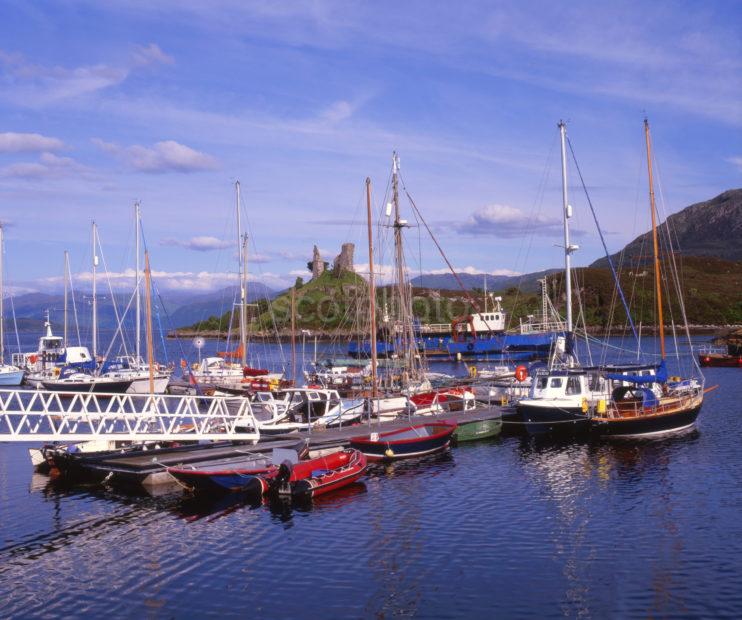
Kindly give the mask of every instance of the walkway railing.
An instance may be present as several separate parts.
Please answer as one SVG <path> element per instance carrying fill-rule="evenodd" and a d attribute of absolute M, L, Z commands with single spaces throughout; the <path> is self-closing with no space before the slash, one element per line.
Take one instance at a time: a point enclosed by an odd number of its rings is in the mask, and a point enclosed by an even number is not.
<path fill-rule="evenodd" d="M 259 432 L 249 401 L 244 398 L 160 395 L 66 393 L 37 390 L 0 390 L 0 441 L 52 441 L 71 442 L 96 439 L 137 440 L 223 440 L 259 441 Z"/>

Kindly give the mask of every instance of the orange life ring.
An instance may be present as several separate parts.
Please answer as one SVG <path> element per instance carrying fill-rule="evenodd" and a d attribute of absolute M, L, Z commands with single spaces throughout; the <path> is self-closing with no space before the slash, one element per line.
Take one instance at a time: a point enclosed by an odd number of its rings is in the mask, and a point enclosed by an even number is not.
<path fill-rule="evenodd" d="M 520 383 L 526 380 L 528 376 L 528 371 L 525 365 L 518 365 L 515 370 L 515 377 Z"/>

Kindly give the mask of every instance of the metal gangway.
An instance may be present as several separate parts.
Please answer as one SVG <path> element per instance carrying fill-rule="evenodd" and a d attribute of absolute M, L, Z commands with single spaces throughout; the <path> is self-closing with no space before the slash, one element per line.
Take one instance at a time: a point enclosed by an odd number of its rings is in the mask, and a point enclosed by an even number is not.
<path fill-rule="evenodd" d="M 181 395 L 101 394 L 82 392 L 69 393 L 38 390 L 18 390 L 0 389 L 0 441 L 9 442 L 39 441 L 44 442 L 74 442 L 99 439 L 140 441 L 207 440 L 233 440 L 257 442 L 260 436 L 250 401 L 245 397 Z"/>

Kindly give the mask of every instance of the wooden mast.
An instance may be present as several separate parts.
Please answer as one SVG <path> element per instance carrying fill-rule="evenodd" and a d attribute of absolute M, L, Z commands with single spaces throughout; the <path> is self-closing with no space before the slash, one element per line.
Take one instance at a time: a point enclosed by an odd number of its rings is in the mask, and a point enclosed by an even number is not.
<path fill-rule="evenodd" d="M 297 362 L 296 353 L 296 284 L 291 290 L 291 366 L 294 383 L 296 380 L 296 360 Z"/>
<path fill-rule="evenodd" d="M 377 381 L 377 340 L 375 297 L 376 296 L 374 266 L 371 196 L 371 180 L 367 176 L 366 182 L 367 216 L 369 265 L 370 274 L 369 279 L 369 289 L 370 301 L 369 305 L 370 321 L 371 368 L 372 388 L 372 398 L 377 398 L 378 394 Z"/>
<path fill-rule="evenodd" d="M 661 269 L 659 255 L 659 249 L 657 227 L 657 219 L 655 201 L 655 197 L 653 187 L 653 175 L 651 153 L 651 144 L 648 119 L 644 118 L 644 123 L 649 183 L 649 191 L 651 211 L 654 263 L 655 284 L 661 353 L 662 360 L 666 359 L 664 331 L 663 308 L 661 288 Z"/>
<path fill-rule="evenodd" d="M 153 349 L 152 317 L 151 298 L 151 275 L 148 251 L 145 249 L 145 280 L 146 290 L 145 294 L 146 300 L 146 311 L 147 327 L 146 331 L 147 339 L 147 350 L 149 374 L 149 391 L 151 395 L 154 394 L 154 372 Z"/>

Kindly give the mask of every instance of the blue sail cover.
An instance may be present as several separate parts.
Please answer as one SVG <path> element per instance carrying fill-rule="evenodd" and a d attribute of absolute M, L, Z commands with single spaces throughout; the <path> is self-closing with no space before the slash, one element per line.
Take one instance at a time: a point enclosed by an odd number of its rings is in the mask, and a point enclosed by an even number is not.
<path fill-rule="evenodd" d="M 609 379 L 639 384 L 666 383 L 668 376 L 665 360 L 663 359 L 655 371 L 656 375 L 626 375 L 618 373 L 609 373 L 605 376 Z"/>

